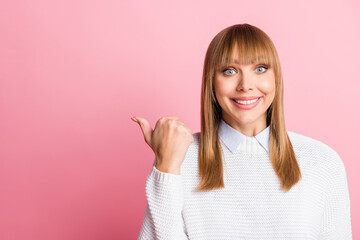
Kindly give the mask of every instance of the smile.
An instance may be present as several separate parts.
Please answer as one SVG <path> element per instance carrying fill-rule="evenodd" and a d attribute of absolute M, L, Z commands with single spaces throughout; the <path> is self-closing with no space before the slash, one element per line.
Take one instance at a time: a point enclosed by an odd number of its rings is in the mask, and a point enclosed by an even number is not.
<path fill-rule="evenodd" d="M 258 99 L 244 101 L 233 99 L 234 101 L 240 104 L 245 105 L 251 104 L 256 102 L 261 98 L 256 98 Z"/>
<path fill-rule="evenodd" d="M 261 97 L 259 97 L 259 98 L 251 100 L 244 100 L 246 101 L 232 99 L 235 106 L 240 109 L 245 110 L 249 110 L 254 108 L 259 104 Z"/>

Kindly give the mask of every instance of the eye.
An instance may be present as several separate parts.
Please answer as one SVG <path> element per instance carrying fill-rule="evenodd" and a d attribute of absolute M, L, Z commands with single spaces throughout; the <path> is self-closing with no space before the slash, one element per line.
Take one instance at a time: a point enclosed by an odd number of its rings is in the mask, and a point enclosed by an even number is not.
<path fill-rule="evenodd" d="M 262 68 L 266 70 L 260 71 L 260 73 L 265 72 L 268 68 L 268 67 L 264 65 L 265 66 L 260 66 L 255 69 L 261 69 Z"/>
<path fill-rule="evenodd" d="M 226 75 L 231 75 L 236 73 L 237 72 L 233 69 L 226 68 L 228 69 L 224 69 L 222 72 Z"/>

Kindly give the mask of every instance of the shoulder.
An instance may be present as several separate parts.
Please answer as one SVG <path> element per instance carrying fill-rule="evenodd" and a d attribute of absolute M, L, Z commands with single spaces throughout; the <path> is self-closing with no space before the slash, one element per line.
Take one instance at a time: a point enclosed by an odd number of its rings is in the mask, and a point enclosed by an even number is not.
<path fill-rule="evenodd" d="M 187 150 L 184 160 L 181 166 L 181 173 L 184 177 L 192 174 L 197 172 L 197 171 L 198 163 L 199 144 L 200 132 L 197 132 L 192 134 L 194 140 L 190 145 Z"/>
<path fill-rule="evenodd" d="M 200 132 L 196 132 L 192 134 L 194 140 L 190 146 L 189 147 L 188 153 L 189 152 L 196 152 L 196 153 L 198 152 L 200 137 Z"/>
<path fill-rule="evenodd" d="M 334 151 L 330 146 L 325 143 L 321 141 L 305 135 L 291 131 L 287 131 L 289 137 L 292 144 L 305 150 L 308 149 L 310 150 L 317 149 L 320 151 L 328 152 L 332 152 Z"/>
<path fill-rule="evenodd" d="M 302 134 L 291 131 L 287 131 L 290 140 L 294 148 L 297 148 L 298 150 L 307 151 L 318 153 L 334 155 L 334 156 L 337 155 L 336 151 L 327 144 L 321 141 L 308 136 L 302 135 Z"/>
<path fill-rule="evenodd" d="M 196 158 L 198 154 L 199 142 L 200 136 L 200 132 L 197 132 L 192 134 L 194 140 L 193 141 L 189 147 L 186 154 L 190 156 L 191 157 L 195 157 L 196 155 Z"/>
<path fill-rule="evenodd" d="M 337 152 L 331 147 L 327 144 L 321 141 L 308 136 L 303 135 L 292 131 L 287 131 L 287 132 L 295 153 L 300 159 L 310 159 L 312 163 L 321 165 L 322 167 L 331 169 L 335 169 L 339 170 L 344 169 L 344 165 L 342 160 Z"/>
<path fill-rule="evenodd" d="M 196 132 L 192 134 L 192 135 L 194 139 L 194 144 L 196 142 L 198 145 L 200 137 L 200 132 Z"/>

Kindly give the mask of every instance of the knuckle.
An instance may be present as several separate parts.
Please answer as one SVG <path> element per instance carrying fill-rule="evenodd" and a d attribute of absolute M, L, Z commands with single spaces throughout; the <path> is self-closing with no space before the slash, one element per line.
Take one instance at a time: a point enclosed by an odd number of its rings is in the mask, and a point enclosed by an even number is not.
<path fill-rule="evenodd" d="M 178 131 L 183 132 L 184 132 L 185 129 L 183 125 L 177 125 L 176 128 Z"/>
<path fill-rule="evenodd" d="M 156 123 L 155 128 L 159 125 L 161 125 L 162 124 L 164 120 L 163 117 L 161 119 L 160 117 Z"/>
<path fill-rule="evenodd" d="M 168 126 L 175 127 L 177 126 L 177 121 L 174 119 L 167 119 L 167 123 L 170 125 Z"/>

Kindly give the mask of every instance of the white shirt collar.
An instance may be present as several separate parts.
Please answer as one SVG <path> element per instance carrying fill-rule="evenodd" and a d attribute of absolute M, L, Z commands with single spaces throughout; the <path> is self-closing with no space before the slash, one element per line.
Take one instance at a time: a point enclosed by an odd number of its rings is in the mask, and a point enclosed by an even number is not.
<path fill-rule="evenodd" d="M 222 119 L 221 120 L 219 125 L 218 134 L 220 138 L 229 149 L 231 152 L 235 152 L 238 147 L 240 144 L 247 136 L 241 133 L 240 132 L 229 125 Z M 269 152 L 269 142 L 270 130 L 270 126 L 267 126 L 266 128 L 255 136 L 251 137 L 256 139 L 263 148 L 268 152 Z"/>

